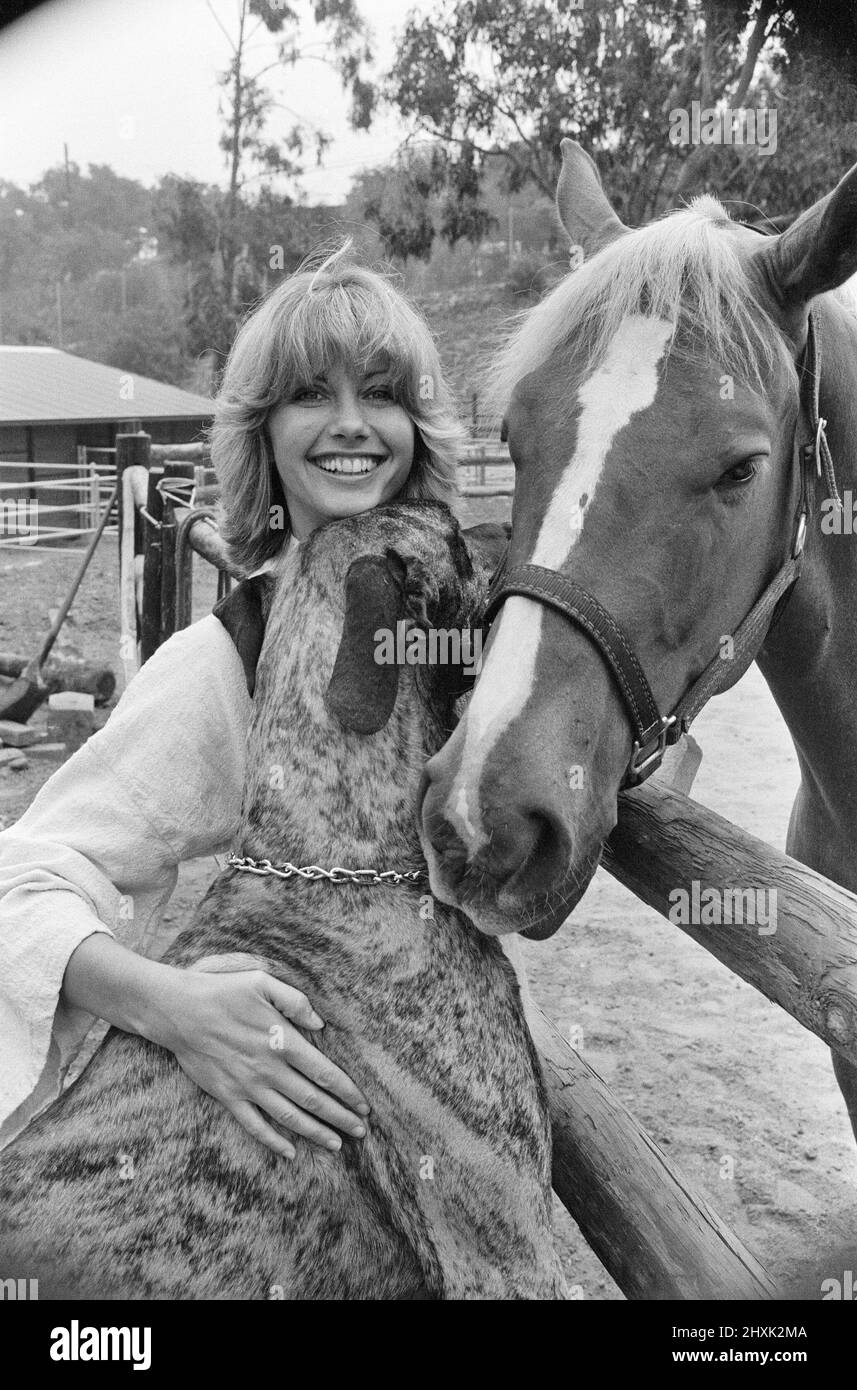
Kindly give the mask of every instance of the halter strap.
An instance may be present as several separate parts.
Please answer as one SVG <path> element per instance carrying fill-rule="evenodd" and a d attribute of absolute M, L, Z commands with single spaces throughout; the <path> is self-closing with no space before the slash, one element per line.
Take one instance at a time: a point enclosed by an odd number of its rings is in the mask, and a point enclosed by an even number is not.
<path fill-rule="evenodd" d="M 490 622 L 500 605 L 512 594 L 533 598 L 561 613 L 592 638 L 616 679 L 638 741 L 645 744 L 660 732 L 662 719 L 647 679 L 626 633 L 615 619 L 590 592 L 557 572 L 536 564 L 524 564 L 504 572 L 498 590 L 492 586 L 486 611 L 486 620 Z"/>
<path fill-rule="evenodd" d="M 793 450 L 793 467 L 798 471 L 800 490 L 789 556 L 732 635 L 732 655 L 727 661 L 718 653 L 689 687 L 669 715 L 662 715 L 627 633 L 593 594 L 559 573 L 539 565 L 523 564 L 507 570 L 505 559 L 492 579 L 486 603 L 485 622 L 490 623 L 507 597 L 517 595 L 528 597 L 556 610 L 589 636 L 614 678 L 634 733 L 633 751 L 621 787 L 639 786 L 661 763 L 666 747 L 677 742 L 710 698 L 734 685 L 752 663 L 772 626 L 778 621 L 801 570 L 810 506 L 810 480 L 813 474 L 824 475 L 831 495 L 838 500 L 833 465 L 819 408 L 821 342 L 819 329 L 811 312 L 808 319 L 807 342 L 801 365 L 801 397 Z M 798 443 L 803 408 L 809 417 L 811 436 L 808 442 Z"/>

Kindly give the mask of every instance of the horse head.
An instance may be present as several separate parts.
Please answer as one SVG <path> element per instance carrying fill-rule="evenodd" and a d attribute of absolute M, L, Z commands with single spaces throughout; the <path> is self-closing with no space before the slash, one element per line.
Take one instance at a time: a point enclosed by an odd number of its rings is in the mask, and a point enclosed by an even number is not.
<path fill-rule="evenodd" d="M 539 565 L 585 596 L 617 633 L 617 646 L 631 645 L 658 710 L 670 711 L 712 662 L 735 660 L 730 639 L 791 554 L 802 483 L 793 445 L 810 429 L 802 411 L 799 367 L 807 340 L 809 306 L 815 297 L 841 285 L 857 268 L 857 168 L 780 236 L 765 237 L 731 220 L 716 199 L 706 196 L 637 231 L 624 227 L 609 204 L 592 161 L 574 142 L 565 140 L 557 197 L 560 219 L 585 260 L 530 312 L 500 354 L 493 372 L 517 475 L 507 570 Z M 546 937 L 558 928 L 587 888 L 617 817 L 617 799 L 632 758 L 634 697 L 589 630 L 542 600 L 512 589 L 499 608 L 472 700 L 451 739 L 427 765 L 421 804 L 422 837 L 436 896 L 463 908 L 482 931 Z M 736 663 L 735 679 L 755 653 Z"/>

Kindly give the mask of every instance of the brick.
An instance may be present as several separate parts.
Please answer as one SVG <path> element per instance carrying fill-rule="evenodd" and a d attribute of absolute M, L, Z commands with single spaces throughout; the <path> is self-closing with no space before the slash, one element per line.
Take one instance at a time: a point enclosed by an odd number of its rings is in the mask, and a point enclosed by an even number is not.
<path fill-rule="evenodd" d="M 52 742 L 48 742 L 34 745 L 27 750 L 29 758 L 61 758 L 65 757 L 67 751 L 65 743 Z"/>
<path fill-rule="evenodd" d="M 22 770 L 28 766 L 28 759 L 19 749 L 13 748 L 4 748 L 0 750 L 0 771 L 13 770 L 17 771 Z"/>
<path fill-rule="evenodd" d="M 46 732 L 14 721 L 0 719 L 0 743 L 10 747 L 23 748 L 39 742 L 43 742 L 47 737 Z"/>

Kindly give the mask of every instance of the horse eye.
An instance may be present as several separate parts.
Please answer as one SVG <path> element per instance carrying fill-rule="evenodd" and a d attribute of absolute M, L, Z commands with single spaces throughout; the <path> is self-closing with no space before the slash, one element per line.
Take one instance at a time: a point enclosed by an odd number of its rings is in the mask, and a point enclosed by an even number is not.
<path fill-rule="evenodd" d="M 718 487 L 732 487 L 739 486 L 749 483 L 755 476 L 757 471 L 755 461 L 751 458 L 741 461 L 724 472 L 718 481 Z"/>

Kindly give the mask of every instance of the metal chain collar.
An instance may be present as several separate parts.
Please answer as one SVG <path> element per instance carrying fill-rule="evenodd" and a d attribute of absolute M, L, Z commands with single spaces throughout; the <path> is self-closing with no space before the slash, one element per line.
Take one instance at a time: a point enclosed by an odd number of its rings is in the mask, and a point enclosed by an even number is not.
<path fill-rule="evenodd" d="M 349 869 L 338 866 L 328 870 L 315 865 L 299 867 L 287 862 L 276 867 L 268 859 L 256 860 L 249 856 L 239 856 L 231 851 L 227 857 L 227 867 L 258 875 L 272 876 L 285 880 L 297 877 L 312 881 L 324 880 L 333 883 L 354 883 L 368 886 L 405 883 L 416 885 L 428 879 L 424 870 L 400 871 L 388 870 L 379 872 L 374 869 Z"/>

